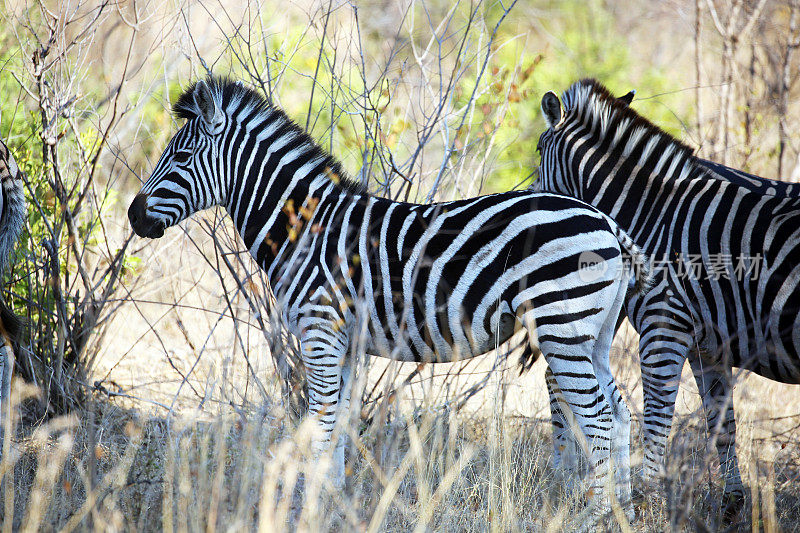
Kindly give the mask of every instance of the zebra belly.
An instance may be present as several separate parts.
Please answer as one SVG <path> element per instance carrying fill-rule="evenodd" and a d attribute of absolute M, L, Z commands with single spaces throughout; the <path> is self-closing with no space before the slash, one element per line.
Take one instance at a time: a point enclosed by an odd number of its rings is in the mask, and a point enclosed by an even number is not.
<path fill-rule="evenodd" d="M 496 313 L 487 339 L 476 339 L 471 335 L 472 324 L 462 321 L 463 327 L 454 335 L 448 335 L 447 343 L 433 343 L 431 330 L 440 326 L 435 323 L 436 317 L 425 320 L 419 329 L 419 335 L 415 337 L 424 341 L 423 345 L 413 341 L 406 331 L 395 329 L 387 329 L 385 325 L 371 320 L 368 337 L 366 341 L 367 352 L 373 355 L 405 362 L 429 362 L 434 363 L 459 361 L 486 354 L 497 349 L 512 351 L 527 340 L 527 333 L 513 315 L 508 313 Z M 375 342 L 379 337 L 390 339 L 386 344 Z M 376 328 L 381 328 L 381 335 L 377 334 Z"/>
<path fill-rule="evenodd" d="M 692 335 L 703 360 L 708 364 L 749 370 L 769 379 L 790 384 L 800 384 L 800 286 L 795 276 L 771 274 L 766 274 L 768 280 L 779 280 L 783 290 L 765 291 L 764 284 L 758 285 L 758 280 L 726 284 L 708 280 L 694 291 L 681 294 L 688 311 L 680 314 L 695 318 Z M 718 316 L 700 306 L 698 294 L 705 294 L 705 301 L 711 301 L 711 295 L 720 295 L 721 299 L 714 302 L 718 312 L 722 308 L 726 320 L 714 320 Z M 749 306 L 732 305 L 735 300 L 733 290 L 752 298 Z M 676 281 L 672 280 L 672 289 L 667 293 L 677 294 Z M 647 314 L 647 310 L 643 309 L 635 312 Z M 658 307 L 660 302 L 658 298 L 654 302 Z M 740 302 L 749 301 L 741 297 Z M 764 292 L 770 295 L 765 299 Z"/>
<path fill-rule="evenodd" d="M 788 384 L 800 384 L 800 370 L 792 360 L 789 354 L 785 353 L 779 353 L 772 356 L 780 365 L 781 361 L 787 370 L 780 372 L 776 372 L 772 361 L 758 362 L 755 368 L 751 365 L 741 367 L 752 371 L 762 376 L 775 381 Z"/>
<path fill-rule="evenodd" d="M 766 324 L 764 336 L 765 341 L 763 346 L 753 346 L 751 350 L 752 356 L 752 361 L 743 361 L 739 366 L 752 370 L 760 375 L 780 382 L 792 384 L 800 384 L 800 310 L 795 307 L 791 309 L 783 309 L 779 316 L 773 318 Z M 794 298 L 800 300 L 800 291 L 795 291 Z M 769 327 L 773 324 L 777 324 L 777 327 Z"/>

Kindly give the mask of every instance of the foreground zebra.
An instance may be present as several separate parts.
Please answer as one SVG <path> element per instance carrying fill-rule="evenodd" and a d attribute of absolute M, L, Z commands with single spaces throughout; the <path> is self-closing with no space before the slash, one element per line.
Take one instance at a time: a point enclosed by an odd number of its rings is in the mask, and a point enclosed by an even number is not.
<path fill-rule="evenodd" d="M 688 356 L 703 400 L 709 428 L 716 437 L 716 445 L 724 476 L 729 515 L 741 506 L 744 492 L 735 454 L 735 422 L 732 404 L 732 367 L 744 368 L 785 383 L 800 383 L 800 200 L 797 186 L 767 180 L 694 157 L 692 150 L 652 125 L 628 107 L 629 99 L 616 99 L 595 80 L 585 80 L 572 85 L 563 95 L 563 105 L 552 91 L 543 97 L 542 108 L 549 128 L 540 137 L 541 167 L 535 190 L 564 193 L 586 201 L 613 218 L 658 266 L 650 293 L 633 297 L 627 304 L 628 317 L 639 334 L 644 400 L 645 476 L 654 477 L 662 466 L 683 365 Z"/>
<path fill-rule="evenodd" d="M 5 272 L 11 252 L 20 235 L 25 220 L 25 201 L 23 189 L 22 173 L 6 145 L 0 140 L 0 277 Z M 7 305 L 1 293 L 0 295 L 0 420 L 5 420 L 5 402 L 9 396 L 14 364 L 14 353 L 18 345 L 23 324 Z"/>
<path fill-rule="evenodd" d="M 155 238 L 196 211 L 216 205 L 225 206 L 252 255 L 264 269 L 290 331 L 299 337 L 308 378 L 309 408 L 322 427 L 314 446 L 319 453 L 328 447 L 338 414 L 346 410 L 349 399 L 349 347 L 366 342 L 366 352 L 402 361 L 446 362 L 472 357 L 498 348 L 522 347 L 522 361 L 529 364 L 540 349 L 591 448 L 594 483 L 593 511 L 601 513 L 609 509 L 604 496 L 613 444 L 618 496 L 632 516 L 628 462 L 629 414 L 610 373 L 608 359 L 616 322 L 631 282 L 641 291 L 648 280 L 645 261 L 631 241 L 609 218 L 584 203 L 562 196 L 521 191 L 430 205 L 401 203 L 373 196 L 341 174 L 340 166 L 280 111 L 243 85 L 212 78 L 197 82 L 180 97 L 173 110 L 187 121 L 174 137 L 129 209 L 130 224 L 139 236 Z M 344 483 L 343 440 L 334 453 L 333 483 Z"/>

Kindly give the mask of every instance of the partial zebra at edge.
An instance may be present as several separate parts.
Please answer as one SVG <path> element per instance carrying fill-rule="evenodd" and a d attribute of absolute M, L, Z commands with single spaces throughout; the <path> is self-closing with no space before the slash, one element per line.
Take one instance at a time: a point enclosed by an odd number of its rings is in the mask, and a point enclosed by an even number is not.
<path fill-rule="evenodd" d="M 5 274 L 11 253 L 21 233 L 24 223 L 26 207 L 23 189 L 23 178 L 22 173 L 7 146 L 0 139 L 0 278 Z M 19 350 L 24 323 L 7 304 L 5 298 L 0 293 L 0 357 L 2 361 L 0 372 L 0 423 L 0 443 L 6 436 L 5 426 L 9 421 L 8 402 L 15 363 L 15 353 Z"/>
<path fill-rule="evenodd" d="M 614 220 L 653 261 L 653 286 L 643 295 L 632 295 L 626 304 L 627 315 L 640 337 L 640 356 L 644 396 L 645 476 L 656 479 L 664 470 L 665 451 L 671 428 L 681 371 L 688 358 L 702 397 L 708 428 L 712 432 L 723 474 L 727 518 L 737 513 L 743 504 L 744 491 L 735 450 L 735 419 L 732 399 L 735 366 L 784 383 L 800 384 L 800 186 L 763 178 L 695 157 L 693 150 L 642 117 L 630 107 L 632 95 L 617 99 L 595 79 L 577 81 L 565 91 L 561 100 L 552 91 L 543 96 L 542 109 L 549 127 L 540 136 L 541 167 L 534 190 L 569 194 L 591 204 Z"/>
<path fill-rule="evenodd" d="M 7 146 L 0 139 L 0 186 L 2 190 L 0 197 L 0 274 L 5 272 L 8 266 L 9 257 L 22 231 L 24 223 L 26 206 L 24 194 L 22 173 Z"/>

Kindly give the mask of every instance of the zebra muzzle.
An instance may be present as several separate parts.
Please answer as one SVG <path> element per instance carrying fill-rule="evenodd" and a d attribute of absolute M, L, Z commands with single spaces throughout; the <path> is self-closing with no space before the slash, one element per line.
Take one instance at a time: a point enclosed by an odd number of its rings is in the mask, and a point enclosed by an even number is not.
<path fill-rule="evenodd" d="M 135 197 L 128 210 L 128 216 L 134 231 L 139 237 L 155 238 L 159 238 L 163 236 L 165 229 L 165 225 L 163 221 L 148 214 L 146 209 L 147 205 L 147 195 L 140 193 Z"/>

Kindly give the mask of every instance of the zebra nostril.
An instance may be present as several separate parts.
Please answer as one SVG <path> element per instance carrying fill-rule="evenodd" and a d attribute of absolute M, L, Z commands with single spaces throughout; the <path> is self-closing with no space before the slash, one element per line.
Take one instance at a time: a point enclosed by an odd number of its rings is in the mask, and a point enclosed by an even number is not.
<path fill-rule="evenodd" d="M 132 227 L 137 234 L 142 235 L 146 230 L 145 226 L 147 221 L 146 208 L 147 196 L 140 193 L 135 197 L 130 206 L 128 212 L 128 217 Z"/>
<path fill-rule="evenodd" d="M 147 202 L 150 196 L 140 193 L 135 197 L 130 206 L 128 211 L 128 215 L 132 228 L 137 235 L 141 237 L 154 238 L 159 238 L 163 236 L 166 225 L 164 221 L 152 213 L 147 213 Z"/>
<path fill-rule="evenodd" d="M 131 204 L 128 211 L 128 216 L 130 221 L 132 225 L 136 226 L 136 223 L 140 221 L 144 214 L 146 200 L 142 194 L 138 194 L 134 199 Z"/>

